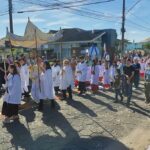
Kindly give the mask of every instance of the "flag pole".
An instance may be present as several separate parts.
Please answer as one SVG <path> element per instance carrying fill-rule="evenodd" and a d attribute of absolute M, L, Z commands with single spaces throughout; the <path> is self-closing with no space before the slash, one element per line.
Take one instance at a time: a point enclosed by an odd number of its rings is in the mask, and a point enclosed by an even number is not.
<path fill-rule="evenodd" d="M 38 62 L 38 44 L 37 37 L 36 28 L 35 31 L 35 39 L 36 53 L 36 57 L 38 69 L 38 79 L 40 92 L 41 92 L 41 88 L 40 75 L 40 70 Z"/>

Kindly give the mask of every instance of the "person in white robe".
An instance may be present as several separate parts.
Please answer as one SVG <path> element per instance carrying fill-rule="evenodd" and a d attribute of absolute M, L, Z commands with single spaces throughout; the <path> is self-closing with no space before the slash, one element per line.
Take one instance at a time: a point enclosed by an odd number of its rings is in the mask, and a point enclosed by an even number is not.
<path fill-rule="evenodd" d="M 141 78 L 144 78 L 145 74 L 146 63 L 145 63 L 144 59 L 141 59 L 140 64 L 141 68 L 140 69 L 140 74 Z"/>
<path fill-rule="evenodd" d="M 91 88 L 93 93 L 96 93 L 98 91 L 99 77 L 99 68 L 98 61 L 96 58 L 94 61 L 93 59 L 93 64 L 91 68 Z"/>
<path fill-rule="evenodd" d="M 104 70 L 105 69 L 104 65 L 105 64 L 101 62 L 103 61 L 99 61 L 99 82 L 102 83 Z"/>
<path fill-rule="evenodd" d="M 39 104 L 39 106 L 38 110 L 41 111 L 42 111 L 43 102 L 44 98 L 45 100 L 46 98 L 44 91 L 44 78 L 45 80 L 44 76 L 43 67 L 43 62 L 41 61 L 44 61 L 40 58 L 38 58 L 37 64 L 32 66 L 30 74 L 30 77 L 32 81 L 31 94 L 32 99 Z"/>
<path fill-rule="evenodd" d="M 52 74 L 52 70 L 50 66 L 49 62 L 45 61 L 44 64 L 43 73 L 44 71 L 44 93 L 45 99 L 51 100 L 51 106 L 54 107 L 55 106 L 54 99 L 55 97 L 53 83 Z"/>
<path fill-rule="evenodd" d="M 72 90 L 74 87 L 74 81 L 72 68 L 71 68 L 69 60 L 65 59 L 63 62 L 63 67 L 61 72 L 60 81 L 60 88 L 62 91 L 62 100 L 65 100 L 67 98 L 66 93 L 67 91 L 69 95 L 69 99 L 72 99 Z"/>
<path fill-rule="evenodd" d="M 55 92 L 55 95 L 58 95 L 60 82 L 60 73 L 61 69 L 59 63 L 58 65 L 58 60 L 55 60 L 54 65 L 52 67 L 52 72 L 53 84 Z"/>
<path fill-rule="evenodd" d="M 80 91 L 79 95 L 80 95 L 86 92 L 86 83 L 85 85 L 87 74 L 87 65 L 85 61 L 84 62 L 84 57 L 81 56 L 80 59 L 80 64 L 79 62 L 76 68 L 77 76 L 79 83 L 79 91 Z"/>
<path fill-rule="evenodd" d="M 91 66 L 87 66 L 87 71 L 86 82 L 86 86 L 90 86 L 91 78 Z"/>
<path fill-rule="evenodd" d="M 115 77 L 117 70 L 117 64 L 118 63 L 114 62 L 113 63 L 110 67 L 110 78 L 111 86 L 113 86 L 113 83 L 115 79 Z"/>
<path fill-rule="evenodd" d="M 107 66 L 109 66 L 107 62 L 105 65 L 105 68 L 103 76 L 103 87 L 107 89 L 108 88 L 110 88 L 110 68 Z"/>
<path fill-rule="evenodd" d="M 19 107 L 20 102 L 21 104 L 21 80 L 19 75 L 17 71 L 17 69 L 15 65 L 10 65 L 8 71 L 9 69 L 9 73 L 7 77 L 6 78 L 6 91 L 3 97 L 3 102 L 4 100 L 2 108 L 2 115 L 6 116 L 5 117 L 4 123 L 12 123 L 10 122 L 16 119 L 19 119 L 18 113 Z"/>
<path fill-rule="evenodd" d="M 19 61 L 21 66 L 20 69 L 21 84 L 22 93 L 25 97 L 29 97 L 29 68 L 25 61 L 25 58 L 21 58 Z"/>

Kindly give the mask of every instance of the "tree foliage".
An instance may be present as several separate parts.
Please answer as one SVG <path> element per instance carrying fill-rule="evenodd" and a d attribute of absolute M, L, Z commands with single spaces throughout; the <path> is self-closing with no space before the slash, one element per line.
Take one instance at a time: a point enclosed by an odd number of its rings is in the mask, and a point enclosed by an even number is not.
<path fill-rule="evenodd" d="M 144 46 L 144 48 L 149 49 L 150 51 L 150 41 L 148 44 L 147 42 Z"/>

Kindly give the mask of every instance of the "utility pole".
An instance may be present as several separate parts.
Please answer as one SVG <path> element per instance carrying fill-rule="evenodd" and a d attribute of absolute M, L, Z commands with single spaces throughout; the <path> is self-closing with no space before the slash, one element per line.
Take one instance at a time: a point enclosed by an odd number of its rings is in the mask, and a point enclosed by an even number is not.
<path fill-rule="evenodd" d="M 8 5 L 9 17 L 9 21 L 10 29 L 10 33 L 13 33 L 13 22 L 12 9 L 12 0 L 8 0 Z"/>
<path fill-rule="evenodd" d="M 123 0 L 123 4 L 122 13 L 122 26 L 121 31 L 122 35 L 121 46 L 121 55 L 122 57 L 124 52 L 125 38 L 125 31 L 126 33 L 125 26 L 125 14 L 126 4 L 126 0 Z"/>

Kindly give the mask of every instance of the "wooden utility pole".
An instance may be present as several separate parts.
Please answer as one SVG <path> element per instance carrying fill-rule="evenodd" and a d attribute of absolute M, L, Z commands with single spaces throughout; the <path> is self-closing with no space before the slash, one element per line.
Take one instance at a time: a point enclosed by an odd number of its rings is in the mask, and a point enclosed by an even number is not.
<path fill-rule="evenodd" d="M 121 46 L 121 55 L 122 57 L 124 52 L 125 38 L 125 31 L 126 33 L 125 26 L 125 14 L 126 4 L 126 0 L 123 0 L 123 4 L 122 13 L 122 26 L 121 31 L 122 35 Z"/>
<path fill-rule="evenodd" d="M 13 22 L 12 9 L 12 0 L 8 0 L 8 5 L 9 17 L 9 21 L 10 29 L 10 33 L 13 33 Z"/>

